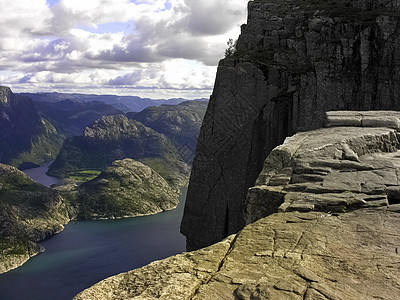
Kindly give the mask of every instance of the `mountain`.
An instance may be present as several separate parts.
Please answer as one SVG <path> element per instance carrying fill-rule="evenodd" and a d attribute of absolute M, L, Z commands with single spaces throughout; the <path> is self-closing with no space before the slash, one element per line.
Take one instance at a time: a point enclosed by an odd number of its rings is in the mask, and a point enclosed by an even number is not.
<path fill-rule="evenodd" d="M 181 231 L 187 238 L 188 249 L 196 249 L 210 245 L 243 228 L 245 222 L 243 213 L 248 189 L 253 186 L 261 170 L 265 159 L 272 149 L 294 133 L 322 127 L 326 110 L 400 110 L 400 61 L 396 59 L 400 54 L 399 6 L 396 1 L 370 0 L 305 1 L 295 0 L 282 1 L 268 0 L 248 2 L 248 23 L 242 26 L 236 46 L 219 64 L 214 88 L 202 126 L 194 159 Z M 207 223 L 207 232 L 203 229 Z"/>
<path fill-rule="evenodd" d="M 149 167 L 137 161 L 130 159 L 114 161 L 111 166 L 106 168 L 98 177 L 81 185 L 78 192 L 78 198 L 76 201 L 79 211 L 78 218 L 85 219 L 103 219 L 129 217 L 154 214 L 163 211 L 175 208 L 179 202 L 178 199 L 179 194 L 156 172 Z"/>
<path fill-rule="evenodd" d="M 57 158 L 49 168 L 48 174 L 53 176 L 62 177 L 67 177 L 72 172 L 83 170 L 103 170 L 110 165 L 116 160 L 127 158 L 132 158 L 140 161 L 151 167 L 175 186 L 180 186 L 186 179 L 189 175 L 189 166 L 182 161 L 178 151 L 171 140 L 164 135 L 153 130 L 134 120 L 130 120 L 124 115 L 118 115 L 116 116 L 103 116 L 91 126 L 86 128 L 83 136 L 75 136 L 66 140 Z"/>
<path fill-rule="evenodd" d="M 41 115 L 52 122 L 59 132 L 63 132 L 65 136 L 82 135 L 86 127 L 90 125 L 99 118 L 104 115 L 115 115 L 124 113 L 121 110 L 117 109 L 112 106 L 99 101 L 94 101 L 86 102 L 75 100 L 62 100 L 57 102 L 41 101 L 35 101 L 34 104 L 40 115 Z"/>
<path fill-rule="evenodd" d="M 62 144 L 63 138 L 57 131 L 55 127 L 46 119 L 41 117 L 30 98 L 14 94 L 9 88 L 0 86 L 0 162 L 10 164 L 17 166 L 24 162 L 29 162 L 38 163 L 49 160 L 54 159 L 58 152 Z"/>
<path fill-rule="evenodd" d="M 394 0 L 279 1 L 273 0 L 255 0 L 248 3 L 248 24 L 242 25 L 239 39 L 219 64 L 215 86 L 202 125 L 193 165 L 181 231 L 187 238 L 187 248 L 197 250 L 153 262 L 147 266 L 108 278 L 77 295 L 74 300 L 135 298 L 148 299 L 299 299 L 397 299 L 400 292 L 399 246 L 400 206 L 399 156 L 400 106 L 399 52 L 400 48 L 400 3 Z"/>
<path fill-rule="evenodd" d="M 0 274 L 12 269 L 18 267 L 31 257 L 44 250 L 37 242 L 59 232 L 63 229 L 63 225 L 69 222 L 69 216 L 67 207 L 60 195 L 55 191 L 46 187 L 36 183 L 22 172 L 11 166 L 0 164 Z"/>
<path fill-rule="evenodd" d="M 230 299 L 234 300 L 263 299 L 323 300 L 336 299 L 397 299 L 400 292 L 399 280 L 400 275 L 398 246 L 400 242 L 400 186 L 397 175 L 400 168 L 399 148 L 400 112 L 331 112 L 328 116 L 330 127 L 299 133 L 289 138 L 284 144 L 274 148 L 267 158 L 255 185 L 249 191 L 244 212 L 248 225 L 242 230 L 211 246 L 153 262 L 141 268 L 113 276 L 103 280 L 76 296 L 74 300 L 97 299 Z M 203 228 L 205 236 L 210 229 L 206 222 Z"/>
<path fill-rule="evenodd" d="M 182 98 L 162 99 L 158 99 L 142 98 L 135 96 L 100 95 L 87 94 L 67 93 L 22 93 L 19 95 L 30 97 L 35 101 L 48 102 L 57 102 L 65 100 L 74 100 L 86 102 L 99 101 L 113 106 L 117 109 L 123 111 L 124 113 L 129 112 L 134 112 L 141 111 L 149 106 L 156 106 L 164 104 L 169 104 L 174 105 L 188 100 Z M 196 99 L 199 100 L 207 100 L 205 99 Z"/>
<path fill-rule="evenodd" d="M 165 105 L 148 107 L 140 112 L 127 113 L 128 118 L 136 120 L 160 133 L 164 134 L 174 142 L 182 157 L 188 164 L 192 163 L 194 157 L 198 136 L 207 105 L 207 101 L 188 101 L 175 105 Z"/>

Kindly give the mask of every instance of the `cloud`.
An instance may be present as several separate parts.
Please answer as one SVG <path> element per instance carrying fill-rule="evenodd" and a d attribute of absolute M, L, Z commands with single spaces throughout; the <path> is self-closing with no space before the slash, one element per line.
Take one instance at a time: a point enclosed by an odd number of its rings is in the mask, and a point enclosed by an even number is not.
<path fill-rule="evenodd" d="M 0 38 L 0 72 L 13 72 L 12 76 L 2 76 L 3 85 L 9 83 L 37 87 L 42 79 L 43 84 L 60 84 L 64 86 L 70 83 L 78 85 L 94 84 L 100 86 L 129 86 L 137 88 L 154 88 L 158 84 L 166 88 L 177 88 L 210 89 L 218 60 L 223 56 L 228 38 L 236 38 L 239 32 L 239 27 L 245 20 L 247 0 L 133 0 L 65 0 L 53 1 L 51 6 L 44 0 L 0 0 L 2 11 Z M 183 67 L 192 69 L 197 76 L 190 76 Z"/>
<path fill-rule="evenodd" d="M 139 70 L 134 72 L 126 74 L 122 76 L 119 76 L 113 79 L 110 79 L 108 82 L 109 85 L 134 85 L 142 79 L 143 70 Z"/>
<path fill-rule="evenodd" d="M 195 35 L 219 35 L 223 34 L 231 29 L 232 24 L 236 24 L 237 21 L 244 18 L 246 12 L 243 8 L 243 1 L 236 1 L 222 0 L 218 1 L 196 0 L 186 0 L 185 2 L 188 10 L 186 15 L 183 19 L 181 23 L 186 24 L 191 33 Z"/>

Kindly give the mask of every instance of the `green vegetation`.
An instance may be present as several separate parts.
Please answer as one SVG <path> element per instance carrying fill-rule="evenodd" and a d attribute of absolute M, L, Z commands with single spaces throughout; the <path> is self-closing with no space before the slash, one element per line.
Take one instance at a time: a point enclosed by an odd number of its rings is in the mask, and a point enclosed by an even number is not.
<path fill-rule="evenodd" d="M 83 183 L 91 180 L 97 177 L 101 172 L 102 171 L 96 170 L 82 170 L 80 171 L 69 172 L 66 174 L 66 178 L 74 180 L 78 182 L 79 183 Z"/>
<path fill-rule="evenodd" d="M 18 166 L 23 162 L 41 163 L 55 158 L 62 144 L 64 137 L 58 133 L 55 127 L 47 119 L 40 116 L 32 100 L 29 98 L 13 94 L 9 88 L 4 87 L 0 87 L 0 93 L 1 97 L 7 97 L 11 102 L 5 102 L 0 99 L 0 109 L 1 121 L 0 144 L 1 162 L 13 165 Z"/>
<path fill-rule="evenodd" d="M 36 254 L 40 248 L 36 242 L 60 230 L 69 220 L 69 215 L 67 207 L 58 193 L 35 182 L 19 170 L 11 166 L 0 164 L 0 256 L 0 272 L 3 272 L 22 263 L 32 255 Z M 12 260 L 15 265 L 11 265 L 9 261 L 10 255 L 19 256 Z"/>
<path fill-rule="evenodd" d="M 200 129 L 208 103 L 205 101 L 187 101 L 176 105 L 163 105 L 156 107 L 149 107 L 138 113 L 132 113 L 128 114 L 129 118 L 136 120 L 171 139 L 179 153 L 181 157 L 186 163 L 191 164 L 193 160 L 198 137 Z"/>
<path fill-rule="evenodd" d="M 177 201 L 178 193 L 170 187 L 168 183 L 158 174 L 149 167 L 139 162 L 129 159 L 116 161 L 96 178 L 83 184 L 79 187 L 78 194 L 75 203 L 79 209 L 78 218 L 85 219 L 119 218 L 129 216 L 153 214 L 166 209 L 171 209 L 177 205 Z"/>
<path fill-rule="evenodd" d="M 233 41 L 234 40 L 230 38 L 227 43 L 228 47 L 225 51 L 225 57 L 230 57 L 234 55 L 236 53 L 237 49 L 237 40 Z"/>
<path fill-rule="evenodd" d="M 63 143 L 63 136 L 56 134 L 52 134 L 50 135 L 41 135 L 36 137 L 32 139 L 31 147 L 29 151 L 25 151 L 21 153 L 15 158 L 10 162 L 10 165 L 17 166 L 24 162 L 32 162 L 38 164 L 47 161 L 55 159 L 60 150 Z"/>
<path fill-rule="evenodd" d="M 127 158 L 131 158 L 142 161 L 145 160 L 158 160 L 157 164 L 157 168 L 161 173 L 170 175 L 170 166 L 176 164 L 183 163 L 178 150 L 172 141 L 164 135 L 153 130 L 134 120 L 130 120 L 124 116 L 108 116 L 101 119 L 90 128 L 87 129 L 85 136 L 77 136 L 66 140 L 57 158 L 50 167 L 47 174 L 63 178 L 74 177 L 79 181 L 87 181 L 92 176 L 96 175 L 96 171 L 104 170 L 116 160 Z M 83 173 L 81 172 L 86 170 L 94 174 Z M 187 172 L 183 175 L 188 176 Z"/>

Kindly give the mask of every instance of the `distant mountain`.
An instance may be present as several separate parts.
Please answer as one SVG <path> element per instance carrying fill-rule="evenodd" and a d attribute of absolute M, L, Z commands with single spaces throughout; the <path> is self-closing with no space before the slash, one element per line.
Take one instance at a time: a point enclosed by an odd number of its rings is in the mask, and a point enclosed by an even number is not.
<path fill-rule="evenodd" d="M 59 132 L 63 132 L 67 136 L 82 135 L 86 127 L 92 124 L 96 120 L 105 115 L 113 115 L 122 114 L 123 112 L 113 106 L 100 101 L 94 101 L 86 102 L 79 100 L 62 100 L 57 102 L 43 101 L 35 101 L 35 106 L 41 115 L 45 117 L 53 123 Z"/>
<path fill-rule="evenodd" d="M 91 126 L 87 127 L 83 136 L 75 136 L 66 140 L 59 154 L 54 162 L 49 169 L 48 174 L 59 177 L 66 178 L 72 173 L 81 170 L 102 170 L 111 165 L 113 161 L 126 158 L 132 158 L 140 161 L 150 166 L 174 186 L 182 185 L 190 173 L 188 165 L 182 161 L 181 157 L 173 142 L 164 135 L 153 130 L 134 120 L 130 120 L 124 115 L 116 116 L 103 116 Z"/>
<path fill-rule="evenodd" d="M 127 113 L 127 116 L 131 119 L 136 120 L 160 133 L 165 135 L 173 140 L 182 157 L 187 163 L 191 164 L 193 160 L 201 125 L 208 103 L 205 101 L 188 101 L 175 105 L 165 105 L 148 107 L 140 112 Z"/>
<path fill-rule="evenodd" d="M 18 267 L 31 257 L 44 250 L 36 243 L 62 230 L 64 225 L 70 220 L 67 206 L 64 202 L 59 193 L 40 184 L 36 183 L 22 172 L 11 166 L 0 164 L 0 274 L 12 269 Z"/>
<path fill-rule="evenodd" d="M 175 105 L 188 100 L 182 98 L 162 99 L 158 99 L 142 98 L 135 96 L 100 95 L 87 94 L 69 93 L 22 93 L 19 95 L 29 97 L 36 101 L 55 102 L 59 102 L 65 100 L 78 100 L 86 102 L 95 101 L 100 101 L 113 106 L 118 109 L 124 112 L 137 112 L 142 110 L 149 106 L 158 106 L 164 104 L 168 104 Z M 198 100 L 208 100 L 203 98 L 201 99 L 195 99 Z"/>
<path fill-rule="evenodd" d="M 17 166 L 23 162 L 29 162 L 38 163 L 55 158 L 62 144 L 63 138 L 57 131 L 53 124 L 46 119 L 40 116 L 31 99 L 27 97 L 15 94 L 7 87 L 0 87 L 0 162 Z"/>
<path fill-rule="evenodd" d="M 172 189 L 168 183 L 156 172 L 149 167 L 137 161 L 130 159 L 125 159 L 116 161 L 96 178 L 81 185 L 78 190 L 77 205 L 79 211 L 78 218 L 83 219 L 103 219 L 129 217 L 154 214 L 163 211 L 175 208 L 179 202 L 178 197 L 179 195 L 177 191 Z"/>

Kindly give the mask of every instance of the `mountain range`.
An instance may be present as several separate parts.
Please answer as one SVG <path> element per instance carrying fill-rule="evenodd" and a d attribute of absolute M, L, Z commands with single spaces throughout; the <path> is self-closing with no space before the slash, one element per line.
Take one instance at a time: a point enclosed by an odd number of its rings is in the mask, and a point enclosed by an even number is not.
<path fill-rule="evenodd" d="M 157 106 L 165 104 L 175 105 L 188 100 L 181 98 L 161 99 L 157 99 L 143 98 L 136 96 L 128 96 L 106 95 L 85 94 L 73 93 L 55 93 L 20 93 L 21 96 L 25 96 L 30 98 L 35 101 L 56 103 L 65 100 L 72 100 L 86 102 L 99 101 L 111 105 L 125 113 L 128 112 L 138 112 L 144 109 L 149 106 Z M 200 99 L 194 99 L 197 100 L 206 101 L 209 99 L 202 98 Z"/>

